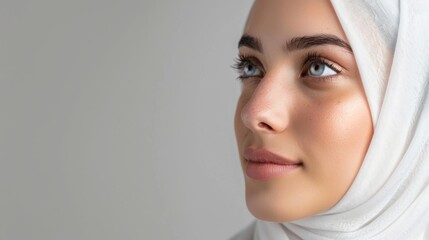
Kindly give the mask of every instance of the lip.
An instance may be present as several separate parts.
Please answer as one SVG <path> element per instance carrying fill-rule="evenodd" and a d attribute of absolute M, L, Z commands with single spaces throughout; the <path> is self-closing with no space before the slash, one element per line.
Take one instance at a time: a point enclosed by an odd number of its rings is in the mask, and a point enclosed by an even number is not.
<path fill-rule="evenodd" d="M 271 152 L 265 149 L 249 147 L 244 150 L 243 156 L 247 163 L 246 170 L 246 175 L 252 179 L 261 180 L 267 180 L 279 176 L 284 175 L 302 166 L 302 162 L 286 158 Z"/>

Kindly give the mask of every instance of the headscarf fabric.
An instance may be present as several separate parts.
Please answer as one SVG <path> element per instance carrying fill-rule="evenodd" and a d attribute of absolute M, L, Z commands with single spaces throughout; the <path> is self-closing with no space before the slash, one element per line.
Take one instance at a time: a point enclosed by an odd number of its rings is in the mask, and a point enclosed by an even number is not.
<path fill-rule="evenodd" d="M 330 240 L 334 239 L 349 240 L 429 240 L 429 52 L 429 0 L 330 0 L 354 53 L 370 108 L 374 126 L 374 134 L 362 166 L 352 185 L 340 201 L 332 208 L 327 211 L 305 219 L 286 223 L 276 223 L 257 220 L 244 231 L 255 240 Z M 234 239 L 240 239 L 241 234 Z"/>

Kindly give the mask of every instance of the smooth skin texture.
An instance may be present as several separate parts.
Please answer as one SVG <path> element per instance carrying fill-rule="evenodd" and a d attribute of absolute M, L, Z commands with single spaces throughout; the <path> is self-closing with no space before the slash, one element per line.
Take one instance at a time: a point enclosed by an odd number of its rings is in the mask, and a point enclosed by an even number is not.
<path fill-rule="evenodd" d="M 266 221 L 285 222 L 301 219 L 323 212 L 334 206 L 345 194 L 358 172 L 367 151 L 373 132 L 373 125 L 370 112 L 353 53 L 346 46 L 331 40 L 336 37 L 347 44 L 347 40 L 329 0 L 256 0 L 249 15 L 243 34 L 247 38 L 240 42 L 237 67 L 242 83 L 242 92 L 237 104 L 234 123 L 239 155 L 245 179 L 247 208 L 255 217 Z M 247 176 L 245 171 L 247 163 L 242 154 L 249 147 L 263 148 L 286 158 L 300 161 L 302 166 L 289 173 L 265 180 L 256 180 Z M 293 39 L 321 34 L 325 41 L 302 44 L 297 47 L 285 46 Z M 325 37 L 330 36 L 331 41 Z"/>

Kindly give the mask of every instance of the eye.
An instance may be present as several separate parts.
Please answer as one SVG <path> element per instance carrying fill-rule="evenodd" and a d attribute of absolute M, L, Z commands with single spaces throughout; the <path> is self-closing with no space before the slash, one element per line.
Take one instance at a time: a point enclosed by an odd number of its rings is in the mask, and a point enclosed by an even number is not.
<path fill-rule="evenodd" d="M 337 67 L 337 65 L 316 54 L 317 53 L 310 53 L 305 60 L 303 64 L 303 68 L 302 70 L 301 77 L 311 78 L 312 79 L 323 80 L 332 79 L 336 75 L 341 72 L 340 66 Z"/>
<path fill-rule="evenodd" d="M 312 63 L 309 68 L 307 74 L 314 77 L 321 77 L 330 76 L 334 75 L 338 73 L 337 71 L 328 66 L 328 64 L 322 62 L 318 62 L 316 63 Z"/>
<path fill-rule="evenodd" d="M 241 79 L 243 79 L 255 77 L 262 77 L 263 73 L 263 72 L 259 66 L 255 63 L 253 62 L 257 62 L 257 60 L 250 57 L 240 56 L 236 59 L 236 60 L 234 65 L 232 67 L 236 69 L 238 72 L 240 80 Z"/>
<path fill-rule="evenodd" d="M 240 72 L 240 77 L 243 78 L 255 77 L 260 76 L 262 72 L 261 71 L 258 67 L 250 62 L 246 62 Z"/>

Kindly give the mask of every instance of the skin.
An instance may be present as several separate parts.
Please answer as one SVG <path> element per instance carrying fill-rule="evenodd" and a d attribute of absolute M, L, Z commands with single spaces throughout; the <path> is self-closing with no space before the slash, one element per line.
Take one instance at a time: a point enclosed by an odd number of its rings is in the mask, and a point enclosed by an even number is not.
<path fill-rule="evenodd" d="M 351 185 L 358 172 L 367 151 L 373 132 L 373 127 L 370 112 L 353 53 L 342 47 L 330 44 L 325 44 L 292 51 L 281 49 L 285 42 L 293 38 L 321 34 L 330 34 L 348 42 L 330 2 L 326 0 L 256 0 L 250 13 L 243 33 L 256 38 L 261 42 L 262 52 L 247 46 L 239 46 L 239 55 L 251 58 L 251 68 L 256 70 L 256 74 L 242 79 L 242 92 L 237 104 L 234 122 L 237 145 L 245 180 L 247 208 L 255 217 L 266 221 L 285 222 L 301 219 L 323 212 L 334 206 L 344 195 Z M 246 175 L 247 162 L 243 157 L 243 151 L 249 147 L 263 148 L 286 158 L 301 162 L 302 166 L 286 174 L 265 180 L 255 180 Z M 302 64 L 310 52 L 315 53 L 341 72 L 325 77 L 309 76 L 307 67 Z M 237 67 L 241 76 L 248 67 Z"/>

